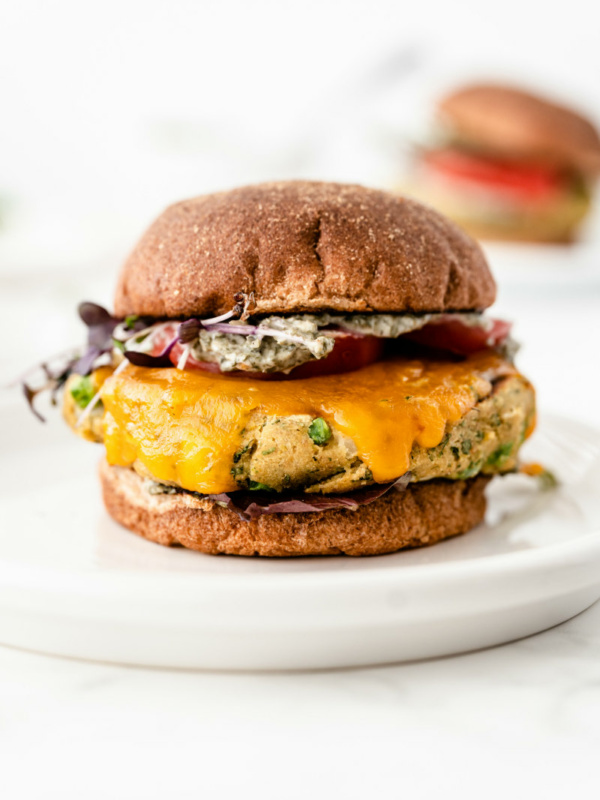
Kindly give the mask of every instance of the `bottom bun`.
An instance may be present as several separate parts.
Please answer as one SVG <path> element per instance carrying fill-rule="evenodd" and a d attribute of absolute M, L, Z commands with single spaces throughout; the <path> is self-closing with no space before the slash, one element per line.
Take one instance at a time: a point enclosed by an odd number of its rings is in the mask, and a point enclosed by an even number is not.
<path fill-rule="evenodd" d="M 143 479 L 130 469 L 110 466 L 104 459 L 99 467 L 104 501 L 109 514 L 119 523 L 149 540 L 164 545 L 177 545 L 210 554 L 277 556 L 340 555 L 360 556 L 382 554 L 431 544 L 468 531 L 483 520 L 486 506 L 484 491 L 490 478 L 482 476 L 466 480 L 435 480 L 411 484 L 403 491 L 390 491 L 379 499 L 356 510 L 338 509 L 319 512 L 264 515 L 251 521 L 241 520 L 236 513 L 209 500 L 200 499 L 188 494 L 148 494 Z"/>

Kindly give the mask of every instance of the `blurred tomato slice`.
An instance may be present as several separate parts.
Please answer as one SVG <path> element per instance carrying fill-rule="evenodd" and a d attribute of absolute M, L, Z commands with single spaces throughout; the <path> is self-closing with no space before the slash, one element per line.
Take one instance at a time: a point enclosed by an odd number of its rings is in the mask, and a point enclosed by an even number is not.
<path fill-rule="evenodd" d="M 425 164 L 433 170 L 450 178 L 485 185 L 495 190 L 509 192 L 527 199 L 543 199 L 560 190 L 564 182 L 562 174 L 554 168 L 542 165 L 517 163 L 476 155 L 453 149 L 427 151 L 423 157 Z"/>

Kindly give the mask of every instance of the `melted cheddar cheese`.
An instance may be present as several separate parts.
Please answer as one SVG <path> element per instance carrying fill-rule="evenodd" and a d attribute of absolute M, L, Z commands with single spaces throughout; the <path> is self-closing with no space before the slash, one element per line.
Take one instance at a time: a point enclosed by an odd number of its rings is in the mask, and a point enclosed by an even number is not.
<path fill-rule="evenodd" d="M 191 370 L 151 369 L 132 366 L 106 380 L 101 394 L 105 407 L 104 436 L 109 464 L 131 467 L 138 459 L 158 481 L 174 482 L 188 490 L 209 494 L 239 489 L 231 474 L 233 459 L 251 415 L 280 416 L 304 414 L 323 418 L 332 426 L 355 442 L 359 456 L 372 472 L 375 481 L 381 483 L 393 480 L 408 471 L 410 453 L 415 443 L 429 449 L 440 444 L 448 423 L 456 422 L 491 390 L 490 379 L 516 373 L 512 365 L 487 350 L 461 362 L 395 359 L 376 363 L 352 373 L 286 381 L 259 381 Z"/>

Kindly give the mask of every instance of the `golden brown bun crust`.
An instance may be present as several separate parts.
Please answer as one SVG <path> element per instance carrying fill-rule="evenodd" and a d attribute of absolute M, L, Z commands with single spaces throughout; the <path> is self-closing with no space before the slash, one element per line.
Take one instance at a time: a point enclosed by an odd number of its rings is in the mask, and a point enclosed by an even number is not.
<path fill-rule="evenodd" d="M 169 207 L 148 229 L 122 269 L 115 296 L 116 315 L 138 314 L 159 317 L 209 316 L 230 310 L 235 292 L 255 293 L 255 313 L 285 313 L 330 310 L 349 312 L 462 311 L 484 309 L 495 300 L 495 284 L 481 248 L 451 221 L 415 201 L 359 186 L 311 182 L 281 182 L 246 187 L 187 200 Z"/>
<path fill-rule="evenodd" d="M 468 86 L 448 96 L 441 101 L 438 108 L 441 119 L 450 125 L 460 138 L 501 154 L 518 157 L 538 157 L 561 165 L 572 166 L 587 172 L 600 170 L 600 135 L 592 123 L 572 110 L 521 90 L 507 86 L 488 84 L 478 84 Z"/>
<path fill-rule="evenodd" d="M 333 510 L 324 512 L 265 515 L 251 522 L 241 521 L 235 513 L 210 501 L 197 499 L 190 495 L 149 495 L 143 487 L 143 481 L 133 470 L 111 466 L 104 459 L 99 467 L 104 500 L 107 510 L 116 521 L 143 537 L 163 545 L 179 545 L 210 554 L 222 554 L 276 556 L 339 555 L 361 556 L 389 553 L 404 548 L 428 545 L 468 531 L 482 521 L 486 506 L 484 490 L 490 478 L 478 477 L 462 481 L 436 480 L 412 484 L 403 492 L 390 492 L 378 500 L 355 511 Z"/>

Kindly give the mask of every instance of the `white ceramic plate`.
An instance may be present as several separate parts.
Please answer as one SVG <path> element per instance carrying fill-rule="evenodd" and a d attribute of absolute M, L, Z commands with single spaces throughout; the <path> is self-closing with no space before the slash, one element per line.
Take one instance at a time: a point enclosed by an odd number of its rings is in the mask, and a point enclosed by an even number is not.
<path fill-rule="evenodd" d="M 114 524 L 102 508 L 94 469 L 102 448 L 75 439 L 58 419 L 42 427 L 22 407 L 3 408 L 0 465 L 0 642 L 44 652 L 98 660 L 159 666 L 246 669 L 335 667 L 438 656 L 501 643 L 546 629 L 582 611 L 600 597 L 600 433 L 564 418 L 544 418 L 525 455 L 553 467 L 563 481 L 559 489 L 541 493 L 534 481 L 516 475 L 493 482 L 486 524 L 462 537 L 424 549 L 365 559 L 329 558 L 267 560 L 208 556 L 148 543 Z"/>

